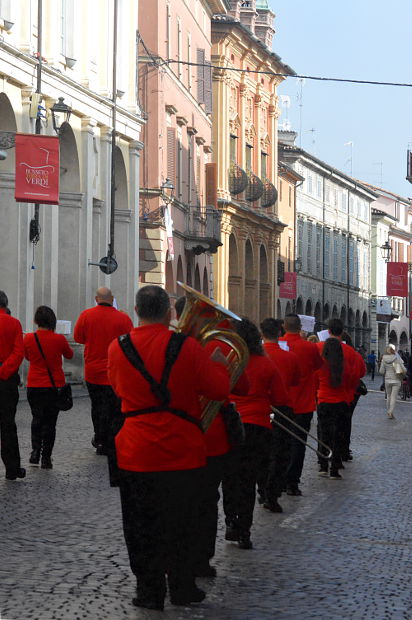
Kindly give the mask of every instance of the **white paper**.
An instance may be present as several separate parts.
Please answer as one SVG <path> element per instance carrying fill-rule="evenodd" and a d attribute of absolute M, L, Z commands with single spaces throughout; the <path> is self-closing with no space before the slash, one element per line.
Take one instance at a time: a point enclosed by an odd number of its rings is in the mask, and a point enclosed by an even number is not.
<path fill-rule="evenodd" d="M 313 332 L 315 323 L 315 317 L 304 315 L 298 315 L 301 321 L 302 329 L 304 331 L 308 333 L 309 333 Z"/>
<path fill-rule="evenodd" d="M 287 342 L 285 341 L 278 341 L 279 347 L 284 350 L 287 351 L 289 351 L 289 347 Z"/>
<path fill-rule="evenodd" d="M 65 320 L 58 320 L 57 319 L 55 332 L 59 334 L 62 334 L 67 335 L 71 334 L 71 321 Z"/>
<path fill-rule="evenodd" d="M 326 328 L 326 330 L 322 330 L 316 333 L 318 337 L 320 342 L 323 342 L 327 340 L 330 336 L 329 332 Z"/>

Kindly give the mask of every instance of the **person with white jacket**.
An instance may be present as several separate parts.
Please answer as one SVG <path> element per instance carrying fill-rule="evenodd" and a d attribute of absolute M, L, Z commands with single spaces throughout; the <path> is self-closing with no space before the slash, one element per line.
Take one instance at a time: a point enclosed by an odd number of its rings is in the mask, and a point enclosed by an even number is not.
<path fill-rule="evenodd" d="M 399 355 L 397 354 L 394 345 L 390 345 L 385 349 L 385 353 L 382 357 L 380 368 L 380 374 L 384 376 L 384 383 L 387 396 L 387 414 L 389 419 L 394 419 L 394 410 L 397 398 L 401 385 L 403 376 L 406 372 L 403 362 Z"/>

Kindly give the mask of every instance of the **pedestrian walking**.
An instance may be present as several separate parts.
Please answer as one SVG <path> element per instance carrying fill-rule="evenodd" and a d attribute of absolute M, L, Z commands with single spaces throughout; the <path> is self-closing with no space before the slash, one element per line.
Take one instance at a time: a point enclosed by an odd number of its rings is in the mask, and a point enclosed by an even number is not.
<path fill-rule="evenodd" d="M 374 381 L 374 380 L 376 365 L 377 358 L 373 349 L 370 354 L 368 354 L 367 358 L 368 370 L 371 377 L 371 380 Z"/>
<path fill-rule="evenodd" d="M 132 571 L 137 579 L 137 596 L 132 600 L 135 606 L 163 610 L 166 587 L 165 576 L 167 572 L 171 603 L 177 605 L 185 605 L 203 600 L 205 593 L 195 585 L 195 543 L 198 532 L 197 518 L 206 458 L 206 445 L 200 426 L 200 396 L 219 401 L 226 400 L 230 387 L 229 374 L 225 366 L 226 360 L 218 348 L 211 357 L 194 338 L 172 333 L 169 329 L 171 312 L 169 296 L 160 286 L 149 285 L 141 288 L 136 295 L 136 310 L 140 326 L 131 331 L 130 335 L 116 340 L 110 345 L 108 355 L 109 364 L 108 373 L 110 382 L 121 401 L 124 424 L 115 437 L 124 533 Z"/>
<path fill-rule="evenodd" d="M 4 291 L 0 291 L 0 413 L 1 457 L 6 469 L 6 480 L 14 480 L 25 477 L 26 473 L 25 469 L 21 467 L 20 455 L 17 431 L 15 420 L 17 405 L 19 398 L 18 387 L 19 383 L 18 370 L 24 357 L 22 327 L 18 320 L 10 316 L 8 309 L 8 297 Z"/>
<path fill-rule="evenodd" d="M 96 449 L 96 454 L 108 454 L 111 422 L 119 407 L 117 399 L 110 385 L 107 373 L 107 353 L 110 343 L 119 336 L 130 332 L 133 326 L 132 322 L 127 314 L 116 309 L 113 305 L 113 295 L 110 289 L 106 287 L 97 288 L 95 299 L 96 306 L 85 310 L 80 314 L 74 329 L 74 340 L 79 343 L 84 344 L 84 375 L 91 402 L 91 414 L 94 432 L 92 444 Z"/>
<path fill-rule="evenodd" d="M 403 377 L 406 374 L 406 370 L 402 360 L 396 353 L 395 347 L 392 345 L 388 345 L 382 358 L 382 359 L 379 371 L 383 376 L 386 395 L 386 406 L 388 419 L 394 419 L 394 411 L 396 403 L 396 400 L 400 390 Z"/>
<path fill-rule="evenodd" d="M 286 341 L 290 350 L 297 355 L 300 378 L 298 385 L 291 388 L 293 403 L 293 421 L 304 427 L 302 431 L 297 430 L 296 434 L 305 442 L 306 442 L 316 404 L 315 396 L 316 392 L 315 373 L 323 364 L 316 344 L 302 339 L 300 335 L 301 323 L 298 314 L 287 314 L 284 320 L 285 335 L 279 341 Z M 292 437 L 291 459 L 287 474 L 287 494 L 295 496 L 302 495 L 299 485 L 305 457 L 305 445 L 296 439 Z"/>
<path fill-rule="evenodd" d="M 38 465 L 41 457 L 41 468 L 49 470 L 53 467 L 51 458 L 56 436 L 56 426 L 59 410 L 56 400 L 56 388 L 62 387 L 66 384 L 62 363 L 62 356 L 70 360 L 73 356 L 73 352 L 64 335 L 55 333 L 56 323 L 56 316 L 53 310 L 47 306 L 38 306 L 34 316 L 34 323 L 38 326 L 36 332 L 26 334 L 23 341 L 25 358 L 29 361 L 29 367 L 27 381 L 27 398 L 32 412 L 31 437 L 32 450 L 29 461 L 33 465 Z"/>
<path fill-rule="evenodd" d="M 293 400 L 291 392 L 291 388 L 298 386 L 300 378 L 298 360 L 296 355 L 290 351 L 280 348 L 279 339 L 283 335 L 282 319 L 266 318 L 260 325 L 266 355 L 272 360 L 281 376 L 285 390 L 285 401 L 276 403 L 276 408 L 289 418 L 293 420 Z M 278 414 L 274 413 L 274 419 L 272 425 L 273 441 L 263 505 L 272 512 L 284 512 L 278 501 L 286 484 L 286 476 L 291 457 L 292 436 L 278 425 L 276 421 L 292 431 L 297 432 L 288 422 Z"/>
<path fill-rule="evenodd" d="M 261 335 L 256 325 L 246 318 L 235 325 L 236 331 L 247 344 L 250 356 L 246 371 L 250 385 L 248 394 L 244 396 L 232 394 L 231 398 L 235 403 L 245 427 L 245 440 L 240 449 L 239 490 L 239 500 L 237 510 L 237 520 L 239 531 L 238 545 L 241 549 L 252 549 L 251 531 L 256 494 L 256 486 L 259 481 L 267 480 L 273 438 L 270 417 L 272 411 L 271 407 L 283 402 L 287 399 L 281 376 L 273 362 L 265 354 L 261 341 Z"/>

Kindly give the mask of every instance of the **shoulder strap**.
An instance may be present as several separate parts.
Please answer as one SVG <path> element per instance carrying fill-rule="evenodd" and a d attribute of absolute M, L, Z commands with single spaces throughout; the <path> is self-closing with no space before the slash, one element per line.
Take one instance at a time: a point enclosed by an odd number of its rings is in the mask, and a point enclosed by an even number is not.
<path fill-rule="evenodd" d="M 53 387 L 56 388 L 56 386 L 51 372 L 48 365 L 47 360 L 44 353 L 39 340 L 37 333 L 34 333 L 34 337 L 35 339 L 40 352 L 44 360 L 49 377 Z"/>
<path fill-rule="evenodd" d="M 184 334 L 173 333 L 168 344 L 165 356 L 165 364 L 160 383 L 157 382 L 147 370 L 140 355 L 133 344 L 129 334 L 118 337 L 119 344 L 123 352 L 132 365 L 137 369 L 149 384 L 152 392 L 162 405 L 166 407 L 170 402 L 170 393 L 167 386 L 172 368 L 180 352 L 182 346 L 186 337 Z"/>

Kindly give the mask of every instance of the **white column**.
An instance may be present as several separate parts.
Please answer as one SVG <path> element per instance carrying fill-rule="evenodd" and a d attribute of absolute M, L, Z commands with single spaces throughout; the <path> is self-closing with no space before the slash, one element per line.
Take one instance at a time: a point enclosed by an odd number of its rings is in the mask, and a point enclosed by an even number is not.
<path fill-rule="evenodd" d="M 139 207 L 140 157 L 140 153 L 144 145 L 139 141 L 135 141 L 130 144 L 129 151 L 129 165 L 130 169 L 129 192 L 129 208 L 131 212 L 129 239 L 129 253 L 132 263 L 128 280 L 127 299 L 127 308 L 130 317 L 134 317 L 135 296 L 139 286 Z"/>
<path fill-rule="evenodd" d="M 81 120 L 82 136 L 82 156 L 81 179 L 81 190 L 84 195 L 83 201 L 81 223 L 81 235 L 82 243 L 79 249 L 80 253 L 80 276 L 79 280 L 80 292 L 79 300 L 81 309 L 88 307 L 92 304 L 93 294 L 91 286 L 91 269 L 96 269 L 96 267 L 88 267 L 88 261 L 92 258 L 93 244 L 93 191 L 94 161 L 95 155 L 93 145 L 94 129 L 96 122 L 90 118 L 86 117 Z"/>

